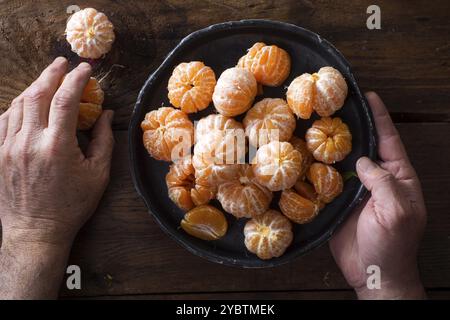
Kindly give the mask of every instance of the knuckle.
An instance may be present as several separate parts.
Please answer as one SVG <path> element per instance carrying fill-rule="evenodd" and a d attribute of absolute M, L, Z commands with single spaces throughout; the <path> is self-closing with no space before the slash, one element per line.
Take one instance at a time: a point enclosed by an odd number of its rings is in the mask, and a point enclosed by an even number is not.
<path fill-rule="evenodd" d="M 47 94 L 47 90 L 43 86 L 38 84 L 33 84 L 24 94 L 24 98 L 32 102 L 40 101 L 41 100 L 45 98 Z"/>
<path fill-rule="evenodd" d="M 60 108 L 71 108 L 70 93 L 67 89 L 61 89 L 54 97 L 53 101 L 55 105 L 56 106 Z"/>

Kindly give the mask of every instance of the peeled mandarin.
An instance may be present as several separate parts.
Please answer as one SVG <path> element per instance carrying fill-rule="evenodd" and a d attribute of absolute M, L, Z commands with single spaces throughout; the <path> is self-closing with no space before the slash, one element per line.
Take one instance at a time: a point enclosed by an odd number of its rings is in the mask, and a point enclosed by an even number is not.
<path fill-rule="evenodd" d="M 171 161 L 175 161 L 190 154 L 190 149 L 193 143 L 194 128 L 192 123 L 184 112 L 170 107 L 162 107 L 146 114 L 145 119 L 141 122 L 141 127 L 143 131 L 143 139 L 144 145 L 150 155 L 157 160 Z"/>
<path fill-rule="evenodd" d="M 218 133 L 223 135 L 236 132 L 234 130 L 243 130 L 242 124 L 232 118 L 228 117 L 218 114 L 211 114 L 199 120 L 196 125 L 195 130 L 196 141 L 200 141 L 203 138 L 208 136 L 212 134 L 216 134 Z"/>
<path fill-rule="evenodd" d="M 191 209 L 195 206 L 208 203 L 214 196 L 214 193 L 208 188 L 200 185 L 196 185 L 195 180 L 195 174 L 190 157 L 186 157 L 185 159 L 178 161 L 170 166 L 170 170 L 166 176 L 166 183 L 167 185 L 169 198 L 180 208 L 187 211 Z"/>
<path fill-rule="evenodd" d="M 112 23 L 108 19 L 106 15 L 92 8 L 87 8 L 74 13 L 68 20 L 65 32 L 67 40 L 71 46 L 72 51 L 76 53 L 83 58 L 97 59 L 109 52 L 115 39 L 114 28 Z"/>
<path fill-rule="evenodd" d="M 302 156 L 302 167 L 299 179 L 304 179 L 306 173 L 310 166 L 314 161 L 314 157 L 308 149 L 305 141 L 299 137 L 293 136 L 292 137 L 289 141 L 296 150 L 299 151 Z"/>
<path fill-rule="evenodd" d="M 252 73 L 244 69 L 235 67 L 226 70 L 220 75 L 213 93 L 213 98 L 214 106 L 221 115 L 232 117 L 244 113 L 250 108 L 257 93 L 257 83 Z"/>
<path fill-rule="evenodd" d="M 302 157 L 299 151 L 295 150 L 291 144 L 287 142 L 282 142 L 274 141 L 259 148 L 252 165 L 255 177 L 258 182 L 272 191 L 278 191 L 290 188 L 295 184 L 301 173 Z"/>
<path fill-rule="evenodd" d="M 244 68 L 253 73 L 257 82 L 267 86 L 271 86 L 273 87 L 280 86 L 286 79 L 290 73 L 291 61 L 289 54 L 283 49 L 275 45 L 267 45 L 261 41 L 253 45 L 243 57 L 241 57 L 238 63 L 238 67 Z"/>
<path fill-rule="evenodd" d="M 323 67 L 316 73 L 312 74 L 306 73 L 294 79 L 289 86 L 287 92 L 287 102 L 293 112 L 300 118 L 305 119 L 309 119 L 313 111 L 316 111 L 320 116 L 325 117 L 331 115 L 342 107 L 347 96 L 348 88 L 345 80 L 339 71 L 331 67 Z"/>
<path fill-rule="evenodd" d="M 272 198 L 272 192 L 257 183 L 254 178 L 251 166 L 247 164 L 243 164 L 239 166 L 238 173 L 236 177 L 220 184 L 217 194 L 217 198 L 225 211 L 233 215 L 238 218 L 246 217 L 247 218 L 253 217 L 263 213 L 268 209 Z"/>
<path fill-rule="evenodd" d="M 292 221 L 299 224 L 303 224 L 307 223 L 311 221 L 315 218 L 318 213 L 320 209 L 319 203 L 308 199 L 300 195 L 292 189 L 282 190 L 281 196 L 279 202 L 279 206 L 282 213 Z"/>
<path fill-rule="evenodd" d="M 168 97 L 172 105 L 187 113 L 193 113 L 207 108 L 212 100 L 212 96 L 216 82 L 216 78 L 213 70 L 202 62 L 198 61 L 191 61 L 193 62 L 179 64 L 173 71 L 168 83 Z"/>
<path fill-rule="evenodd" d="M 237 160 L 237 147 L 233 142 L 232 135 L 213 134 L 205 137 L 196 143 L 194 147 L 193 164 L 195 172 L 196 181 L 201 185 L 210 187 L 212 190 L 216 191 L 218 186 L 223 182 L 231 180 L 237 176 L 239 166 Z"/>
<path fill-rule="evenodd" d="M 313 155 L 315 159 L 327 164 L 331 164 L 344 159 L 352 150 L 352 136 L 347 125 L 339 118 L 332 118 L 326 117 L 314 122 L 311 128 L 306 131 L 306 139 L 307 147 Z"/>
<path fill-rule="evenodd" d="M 315 163 L 311 165 L 307 174 L 308 179 L 313 185 L 318 196 L 318 200 L 325 203 L 329 203 L 335 199 L 338 195 L 342 193 L 343 189 L 343 181 L 342 177 L 338 171 L 332 167 L 332 166 L 320 163 Z"/>
<path fill-rule="evenodd" d="M 292 225 L 290 221 L 278 211 L 274 210 L 269 210 L 264 213 L 249 220 L 244 227 L 245 245 L 248 250 L 256 255 L 261 259 L 270 259 L 276 257 L 280 257 L 286 250 L 292 242 L 293 238 Z"/>
<path fill-rule="evenodd" d="M 291 138 L 296 126 L 296 121 L 286 102 L 282 99 L 274 98 L 265 98 L 254 105 L 247 113 L 243 121 L 246 136 L 248 136 L 250 144 L 256 147 L 266 144 L 272 141 L 287 141 Z"/>
<path fill-rule="evenodd" d="M 184 231 L 193 236 L 203 240 L 218 240 L 226 234 L 228 227 L 226 219 L 223 213 L 218 209 L 209 205 L 201 205 L 187 212 L 181 222 L 181 226 Z"/>

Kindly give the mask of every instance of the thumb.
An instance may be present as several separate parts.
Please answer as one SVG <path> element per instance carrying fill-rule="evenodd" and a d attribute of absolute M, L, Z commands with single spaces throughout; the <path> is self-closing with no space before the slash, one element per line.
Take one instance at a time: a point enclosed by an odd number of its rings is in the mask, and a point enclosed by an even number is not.
<path fill-rule="evenodd" d="M 114 145 L 114 138 L 111 126 L 114 114 L 113 110 L 105 110 L 97 121 L 94 128 L 92 132 L 92 138 L 86 153 L 86 157 L 90 160 L 98 162 L 110 162 Z"/>
<path fill-rule="evenodd" d="M 393 175 L 388 171 L 382 168 L 377 164 L 370 159 L 366 157 L 361 157 L 357 162 L 356 167 L 358 175 L 361 181 L 367 189 L 373 193 L 379 191 L 383 189 L 396 189 L 396 181 Z"/>

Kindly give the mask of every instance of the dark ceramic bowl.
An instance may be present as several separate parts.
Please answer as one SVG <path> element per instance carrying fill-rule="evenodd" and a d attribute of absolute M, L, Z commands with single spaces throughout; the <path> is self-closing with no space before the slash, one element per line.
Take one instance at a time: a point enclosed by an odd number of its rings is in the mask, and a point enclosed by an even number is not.
<path fill-rule="evenodd" d="M 167 96 L 167 83 L 175 66 L 182 62 L 200 60 L 213 69 L 218 78 L 225 69 L 235 66 L 239 58 L 256 42 L 262 41 L 268 44 L 275 44 L 288 51 L 292 59 L 292 67 L 289 77 L 282 86 L 275 88 L 264 87 L 264 95 L 257 98 L 272 97 L 285 98 L 286 88 L 294 78 L 305 72 L 312 73 L 324 66 L 332 66 L 340 71 L 347 81 L 349 92 L 344 107 L 334 115 L 342 118 L 349 126 L 353 136 L 353 148 L 351 154 L 334 166 L 342 173 L 354 171 L 356 160 L 363 155 L 375 158 L 376 150 L 375 131 L 371 113 L 351 71 L 350 65 L 340 53 L 328 42 L 315 33 L 291 24 L 262 20 L 247 20 L 217 24 L 195 32 L 184 38 L 168 56 L 162 64 L 148 79 L 141 90 L 133 113 L 129 131 L 129 140 L 131 171 L 136 189 L 161 228 L 192 253 L 217 263 L 245 267 L 270 267 L 282 264 L 302 255 L 326 242 L 337 228 L 361 202 L 367 192 L 356 177 L 346 180 L 343 193 L 323 209 L 315 220 L 305 225 L 294 225 L 294 242 L 281 257 L 265 261 L 259 259 L 245 248 L 243 230 L 246 219 L 236 220 L 233 216 L 226 214 L 229 224 L 229 229 L 225 237 L 219 240 L 210 242 L 200 240 L 186 234 L 179 226 L 184 213 L 168 198 L 165 177 L 169 167 L 169 163 L 156 160 L 150 157 L 143 146 L 140 124 L 147 112 L 169 103 Z M 317 118 L 316 114 L 309 121 L 301 120 L 297 121 L 296 135 L 304 137 L 305 132 Z M 197 120 L 216 111 L 212 105 L 197 114 L 188 115 L 193 120 Z M 272 208 L 277 208 L 279 193 L 272 203 Z M 218 201 L 213 201 L 214 205 L 220 208 Z"/>

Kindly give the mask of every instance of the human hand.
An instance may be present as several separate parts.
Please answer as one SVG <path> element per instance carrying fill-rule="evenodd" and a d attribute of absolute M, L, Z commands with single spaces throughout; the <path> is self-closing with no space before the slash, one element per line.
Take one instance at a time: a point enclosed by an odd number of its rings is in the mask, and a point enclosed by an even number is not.
<path fill-rule="evenodd" d="M 64 81 L 59 85 L 67 69 L 67 59 L 57 58 L 40 76 L 35 82 L 13 101 L 11 106 L 0 118 L 0 187 L 0 216 L 3 230 L 2 255 L 6 252 L 18 259 L 26 259 L 32 253 L 39 255 L 43 253 L 61 257 L 67 255 L 76 233 L 94 211 L 108 183 L 112 150 L 114 141 L 111 128 L 113 111 L 104 111 L 92 132 L 92 138 L 85 155 L 79 148 L 76 135 L 76 130 L 81 94 L 91 74 L 91 68 L 87 63 L 82 63 L 65 77 Z"/>
<path fill-rule="evenodd" d="M 426 223 L 426 210 L 419 180 L 409 160 L 399 135 L 381 99 L 374 93 L 368 93 L 367 98 L 372 110 L 378 135 L 378 151 L 381 161 L 378 165 L 365 156 L 359 159 L 356 166 L 358 176 L 371 195 L 361 212 L 354 212 L 333 237 L 330 242 L 330 248 L 337 264 L 343 273 L 349 285 L 353 287 L 360 299 L 416 299 L 426 297 L 421 283 L 417 266 L 417 251 Z M 368 275 L 366 272 L 369 265 L 375 265 L 380 267 L 381 275 L 381 289 L 368 289 L 366 283 Z"/>

